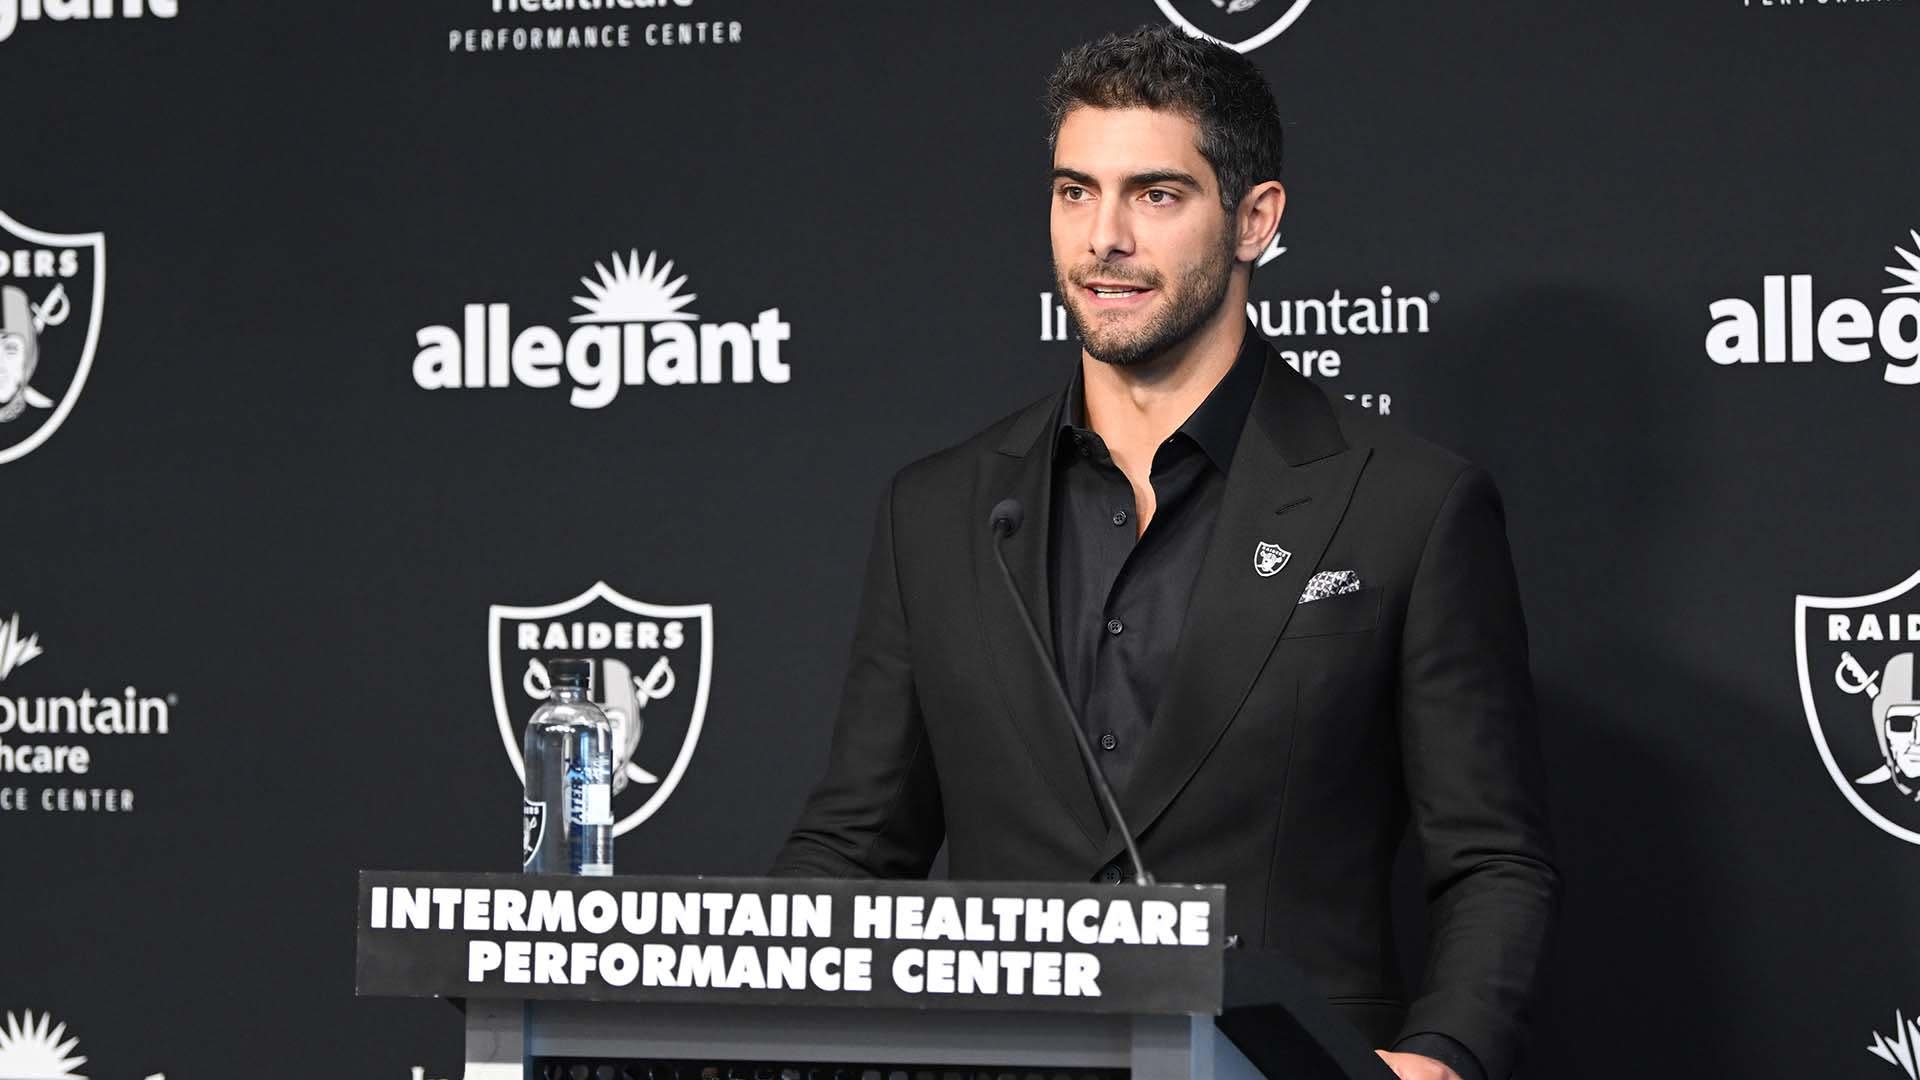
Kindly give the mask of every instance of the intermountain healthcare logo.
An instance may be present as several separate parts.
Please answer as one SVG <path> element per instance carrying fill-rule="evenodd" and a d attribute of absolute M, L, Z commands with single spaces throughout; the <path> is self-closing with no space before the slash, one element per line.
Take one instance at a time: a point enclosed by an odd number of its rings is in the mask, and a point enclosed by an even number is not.
<path fill-rule="evenodd" d="M 1876 594 L 1853 597 L 1798 596 L 1796 606 L 1797 660 L 1804 708 L 1817 749 L 1836 785 L 1861 814 L 1888 834 L 1920 844 L 1920 684 L 1916 680 L 1916 652 L 1920 652 L 1920 607 L 1908 598 L 1920 584 L 1920 572 L 1899 585 Z"/>
<path fill-rule="evenodd" d="M 694 0 L 490 0 L 490 14 L 506 17 L 491 25 L 456 28 L 448 32 L 448 52 L 491 53 L 557 52 L 666 46 L 737 45 L 743 40 L 741 21 L 694 17 Z M 616 14 L 650 14 L 660 12 L 659 18 L 637 23 L 614 21 Z M 554 16 L 571 16 L 565 21 L 556 21 Z"/>
<path fill-rule="evenodd" d="M 24 1011 L 24 1019 L 10 1011 L 5 1015 L 5 1028 L 0 1028 L 0 1080 L 87 1080 L 86 1075 L 75 1071 L 87 1062 L 87 1057 L 77 1053 L 78 1038 L 67 1036 L 65 1023 L 55 1025 L 50 1014 L 41 1014 L 37 1020 L 32 1010 Z M 145 1080 L 166 1080 L 163 1073 L 148 1074 Z"/>
<path fill-rule="evenodd" d="M 1312 0 L 1155 0 L 1159 8 L 1171 22 L 1192 34 L 1210 39 L 1242 53 L 1250 52 L 1273 40 L 1293 25 L 1307 9 Z"/>
<path fill-rule="evenodd" d="M 1383 284 L 1352 294 L 1338 288 L 1321 297 L 1286 296 L 1267 300 L 1250 297 L 1245 310 L 1252 327 L 1270 340 L 1280 358 L 1295 371 L 1315 379 L 1336 379 L 1342 374 L 1347 355 L 1374 337 L 1428 334 L 1433 307 L 1441 300 L 1439 292 L 1408 293 Z M 1040 293 L 1040 341 L 1076 341 L 1065 305 L 1050 291 Z M 1342 393 L 1344 398 L 1380 415 L 1391 415 L 1394 395 L 1370 390 Z M 1263 268 L 1290 251 L 1278 233 L 1256 263 Z M 1263 278 L 1255 277 L 1254 290 L 1264 289 Z"/>
<path fill-rule="evenodd" d="M 36 22 L 42 20 L 57 22 L 110 19 L 115 17 L 138 18 L 149 13 L 157 18 L 170 19 L 178 14 L 178 0 L 0 0 L 0 43 L 11 38 L 21 22 Z"/>
<path fill-rule="evenodd" d="M 167 736 L 177 701 L 176 696 L 144 696 L 129 685 L 120 696 L 96 695 L 84 688 L 77 694 L 19 696 L 11 685 L 0 687 L 0 814 L 35 811 L 131 813 L 136 792 L 126 787 L 101 787 L 92 776 L 99 739 L 112 736 Z M 24 634 L 19 613 L 0 618 L 0 684 L 19 674 L 26 664 L 45 655 L 37 634 Z M 19 783 L 21 777 L 52 782 L 33 790 Z M 0 1080 L 11 1080 L 11 1075 L 0 1070 Z"/>
<path fill-rule="evenodd" d="M 100 233 L 60 235 L 29 228 L 0 210 L 0 465 L 25 456 L 49 439 L 73 410 L 90 372 L 99 335 L 104 299 L 104 236 Z M 0 0 L 0 15 L 7 1 Z"/>
<path fill-rule="evenodd" d="M 489 658 L 492 693 L 499 733 L 516 774 L 524 786 L 523 740 L 526 722 L 549 691 L 547 659 L 590 659 L 594 667 L 592 696 L 613 721 L 615 836 L 623 835 L 649 818 L 670 796 L 684 774 L 696 746 L 707 708 L 713 651 L 713 605 L 660 606 L 632 600 L 601 582 L 568 601 L 539 607 L 490 606 Z"/>
<path fill-rule="evenodd" d="M 514 333 L 509 303 L 470 303 L 464 306 L 463 333 L 443 324 L 424 327 L 416 332 L 415 383 L 426 390 L 506 389 L 516 386 L 550 390 L 569 380 L 571 405 L 595 410 L 609 405 L 624 387 L 789 381 L 792 374 L 779 349 L 792 335 L 778 308 L 763 309 L 754 323 L 704 322 L 684 308 L 698 296 L 679 292 L 688 275 L 670 280 L 674 264 L 650 252 L 643 267 L 636 248 L 624 262 L 616 252 L 607 263 L 595 262 L 596 278 L 579 278 L 589 295 L 572 297 L 582 311 L 569 318 L 577 327 L 564 336 L 550 325 L 529 325 Z"/>
<path fill-rule="evenodd" d="M 1908 230 L 1915 248 L 1911 251 L 1896 244 L 1893 251 L 1902 264 L 1884 267 L 1898 284 L 1882 288 L 1881 294 L 1893 297 L 1876 314 L 1866 302 L 1855 298 L 1832 299 L 1816 310 L 1813 274 L 1763 276 L 1761 308 L 1741 298 L 1719 299 L 1708 305 L 1713 322 L 1704 342 L 1709 357 L 1718 365 L 1812 363 L 1817 355 L 1840 363 L 1853 364 L 1872 359 L 1876 339 L 1887 362 L 1881 372 L 1885 382 L 1900 385 L 1920 385 L 1920 298 L 1920 230 Z"/>

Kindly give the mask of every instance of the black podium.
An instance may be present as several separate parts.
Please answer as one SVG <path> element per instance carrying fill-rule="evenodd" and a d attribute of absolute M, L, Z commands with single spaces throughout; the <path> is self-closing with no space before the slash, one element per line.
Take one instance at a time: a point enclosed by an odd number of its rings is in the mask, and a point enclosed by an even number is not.
<path fill-rule="evenodd" d="M 692 1080 L 950 1080 L 1111 1077 L 1147 1080 L 1294 1078 L 1390 1080 L 1392 1074 L 1281 958 L 1235 948 L 1221 936 L 1224 890 L 1218 887 L 637 877 L 591 878 L 369 871 L 360 878 L 356 992 L 363 996 L 443 997 L 465 1009 L 467 1080 L 519 1080 L 562 1064 L 552 1075 Z"/>

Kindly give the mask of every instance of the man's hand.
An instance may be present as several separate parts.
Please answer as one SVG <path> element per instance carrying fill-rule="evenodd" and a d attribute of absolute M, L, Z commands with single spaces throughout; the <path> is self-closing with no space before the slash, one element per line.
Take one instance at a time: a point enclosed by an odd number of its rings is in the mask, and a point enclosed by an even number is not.
<path fill-rule="evenodd" d="M 1384 1050 L 1375 1050 L 1400 1080 L 1461 1080 L 1460 1076 L 1452 1069 L 1438 1060 L 1418 1054 L 1389 1052 Z"/>

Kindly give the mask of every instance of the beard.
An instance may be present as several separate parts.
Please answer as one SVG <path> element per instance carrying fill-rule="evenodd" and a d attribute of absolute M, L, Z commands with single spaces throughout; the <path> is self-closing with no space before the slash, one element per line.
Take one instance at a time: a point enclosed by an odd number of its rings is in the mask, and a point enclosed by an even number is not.
<path fill-rule="evenodd" d="M 1156 272 L 1141 274 L 1100 261 L 1068 276 L 1056 262 L 1054 267 L 1057 293 L 1063 298 L 1071 328 L 1092 358 L 1120 368 L 1149 364 L 1188 339 L 1217 312 L 1225 299 L 1233 266 L 1231 230 L 1223 230 L 1223 242 L 1197 261 L 1181 268 L 1171 289 L 1166 288 L 1164 276 Z M 1083 310 L 1083 281 L 1102 280 L 1150 288 L 1161 294 L 1166 302 L 1134 331 L 1121 328 L 1117 314 Z"/>

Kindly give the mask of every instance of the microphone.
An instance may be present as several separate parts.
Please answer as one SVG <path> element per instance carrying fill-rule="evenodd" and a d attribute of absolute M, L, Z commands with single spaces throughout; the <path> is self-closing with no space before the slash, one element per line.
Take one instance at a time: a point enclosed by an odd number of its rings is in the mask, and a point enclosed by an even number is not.
<path fill-rule="evenodd" d="M 1024 510 L 1022 504 L 1015 498 L 1005 498 L 995 505 L 990 514 L 990 526 L 997 534 L 1001 534 L 1004 528 L 1004 536 L 1009 536 L 1018 531 L 1024 520 Z"/>
<path fill-rule="evenodd" d="M 1119 827 L 1129 856 L 1135 868 L 1135 885 L 1153 885 L 1154 879 L 1145 868 L 1130 828 L 1124 818 L 1114 794 L 1079 723 L 1056 665 L 1040 637 L 1030 609 L 1016 586 L 1004 557 L 1002 542 L 1019 530 L 1024 520 L 1023 505 L 1015 498 L 1006 498 L 995 504 L 990 514 L 990 527 L 994 534 L 993 554 L 1007 589 L 1022 617 L 1021 621 L 1032 649 L 1041 659 L 1050 677 L 1049 684 L 1067 721 L 1070 732 L 1110 820 Z"/>

